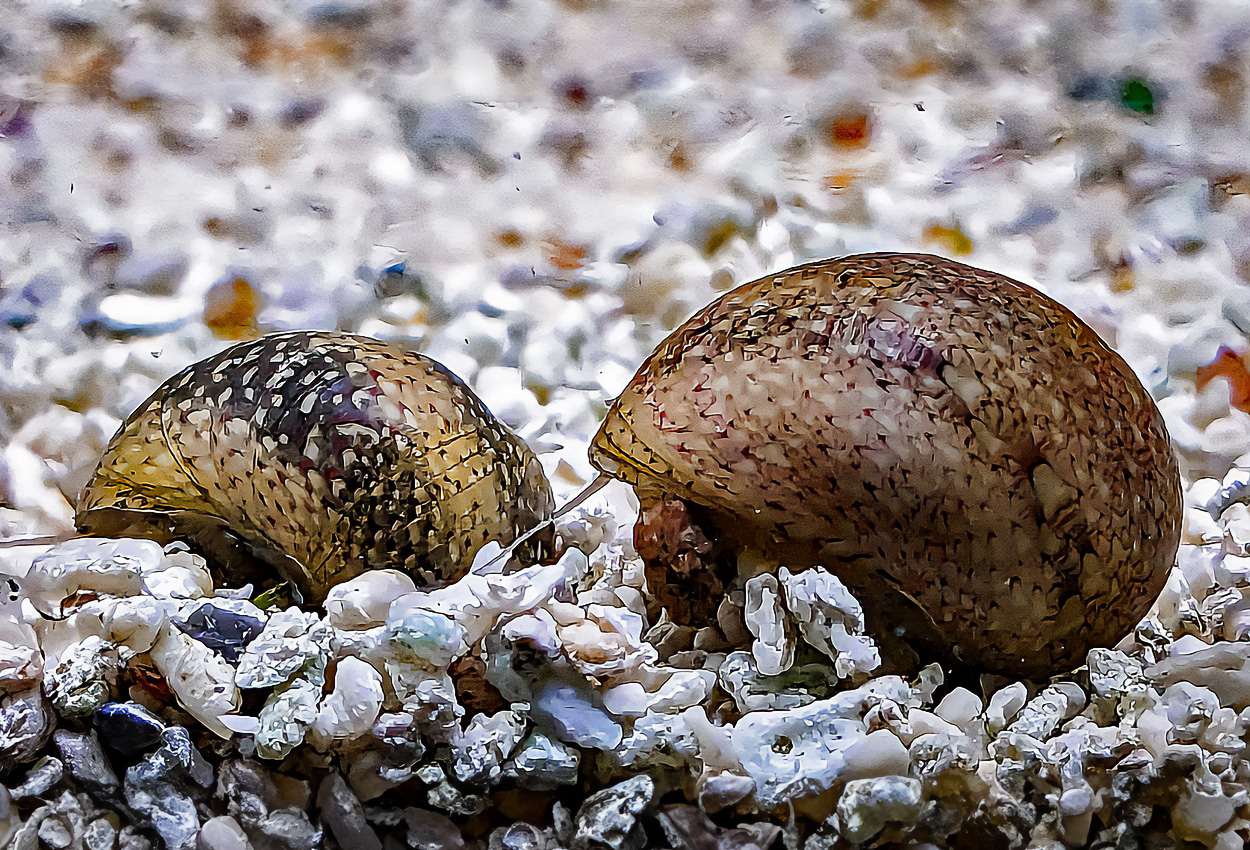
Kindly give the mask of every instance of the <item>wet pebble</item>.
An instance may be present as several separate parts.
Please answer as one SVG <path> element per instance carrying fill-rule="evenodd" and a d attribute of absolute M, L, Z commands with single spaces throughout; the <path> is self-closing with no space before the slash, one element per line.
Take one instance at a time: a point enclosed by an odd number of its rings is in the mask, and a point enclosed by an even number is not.
<path fill-rule="evenodd" d="M 838 829 L 845 838 L 856 844 L 866 841 L 876 835 L 889 822 L 912 824 L 919 818 L 922 810 L 921 783 L 916 778 L 901 776 L 885 776 L 848 782 L 838 800 L 837 815 Z"/>
<path fill-rule="evenodd" d="M 413 807 L 402 809 L 401 815 L 406 828 L 406 838 L 408 846 L 417 850 L 463 850 L 465 842 L 460 830 L 453 821 L 439 813 Z"/>
<path fill-rule="evenodd" d="M 539 731 L 534 731 L 521 743 L 512 757 L 503 767 L 503 775 L 516 781 L 521 787 L 533 790 L 551 790 L 563 785 L 571 785 L 577 781 L 580 756 L 578 750 L 550 737 Z"/>
<path fill-rule="evenodd" d="M 647 776 L 638 776 L 590 795 L 578 810 L 576 817 L 572 845 L 575 850 L 590 850 L 605 846 L 614 850 L 641 850 L 646 837 L 637 818 L 650 803 L 655 790 L 654 780 Z"/>
<path fill-rule="evenodd" d="M 781 836 L 782 829 L 778 826 L 765 824 L 754 824 L 744 828 L 726 828 L 716 825 L 697 806 L 678 804 L 662 807 L 657 817 L 667 839 L 676 850 L 768 850 Z"/>
<path fill-rule="evenodd" d="M 12 765 L 23 764 L 35 758 L 49 738 L 55 726 L 55 716 L 49 703 L 38 687 L 0 696 L 0 764 Z"/>
<path fill-rule="evenodd" d="M 100 707 L 95 716 L 94 721 L 101 740 L 108 748 L 127 756 L 139 755 L 156 747 L 161 741 L 166 725 L 149 711 L 136 703 L 109 703 Z"/>
<path fill-rule="evenodd" d="M 107 796 L 115 792 L 120 787 L 120 782 L 94 731 L 79 733 L 64 729 L 59 729 L 54 733 L 53 740 L 59 755 L 71 776 L 85 787 L 97 790 Z"/>
<path fill-rule="evenodd" d="M 209 602 L 196 608 L 184 618 L 176 618 L 173 623 L 187 635 L 219 653 L 227 661 L 233 664 L 237 662 L 242 651 L 264 629 L 265 619 L 259 610 L 249 603 L 242 606 L 227 607 L 223 604 Z M 239 609 L 250 609 L 255 614 Z"/>
<path fill-rule="evenodd" d="M 235 819 L 229 816 L 218 816 L 205 821 L 201 827 L 196 840 L 196 850 L 247 850 L 251 847 L 245 832 Z"/>
<path fill-rule="evenodd" d="M 60 781 L 64 773 L 64 764 L 59 760 L 52 757 L 43 757 L 29 770 L 19 784 L 14 786 L 9 790 L 9 794 L 12 799 L 19 800 L 26 798 L 43 796 Z"/>
<path fill-rule="evenodd" d="M 339 773 L 332 773 L 324 779 L 318 791 L 317 800 L 322 819 L 341 847 L 363 850 L 381 850 L 382 845 L 376 834 L 366 821 L 363 807 Z"/>

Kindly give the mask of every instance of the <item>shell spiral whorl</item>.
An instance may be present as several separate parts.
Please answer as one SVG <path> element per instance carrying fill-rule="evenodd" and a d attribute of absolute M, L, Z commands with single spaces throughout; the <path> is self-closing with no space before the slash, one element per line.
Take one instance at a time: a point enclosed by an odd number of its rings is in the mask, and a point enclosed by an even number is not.
<path fill-rule="evenodd" d="M 1138 622 L 1165 583 L 1180 536 L 1180 479 L 1161 414 L 1128 365 L 1070 311 L 1037 291 L 1006 277 L 931 256 L 872 253 L 805 265 L 738 287 L 699 312 L 660 344 L 610 410 L 590 452 L 597 467 L 636 486 L 644 504 L 675 496 L 711 514 L 722 537 L 770 553 L 774 563 L 791 567 L 821 564 L 837 571 L 864 601 L 871 629 L 879 634 L 902 629 L 915 641 L 962 663 L 1009 674 L 1044 674 L 1081 664 L 1089 647 L 1114 643 Z"/>
<path fill-rule="evenodd" d="M 134 534 L 165 540 L 191 535 L 217 559 L 231 560 L 225 534 L 240 537 L 249 553 L 277 567 L 311 599 L 322 599 L 330 586 L 372 567 L 403 569 L 427 584 L 455 579 L 467 570 L 475 553 L 488 539 L 507 544 L 551 514 L 553 496 L 539 462 L 525 444 L 500 423 L 459 379 L 435 361 L 391 343 L 343 333 L 302 331 L 276 334 L 240 344 L 193 365 L 168 380 L 124 423 L 79 499 L 76 521 L 81 532 L 111 536 Z"/>

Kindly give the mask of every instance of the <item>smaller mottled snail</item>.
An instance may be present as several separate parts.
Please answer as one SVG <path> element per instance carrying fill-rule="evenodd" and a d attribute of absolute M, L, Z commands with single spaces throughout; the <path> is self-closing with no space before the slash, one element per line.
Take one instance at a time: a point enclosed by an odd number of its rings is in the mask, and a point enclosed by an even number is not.
<path fill-rule="evenodd" d="M 870 254 L 808 264 L 746 284 L 713 302 L 670 335 L 647 360 L 609 412 L 593 443 L 591 459 L 599 469 L 636 487 L 645 520 L 635 529 L 640 552 L 650 549 L 652 590 L 682 602 L 695 620 L 715 612 L 716 571 L 692 572 L 715 540 L 764 556 L 738 560 L 750 569 L 823 565 L 836 572 L 864 602 L 871 632 L 975 670 L 1040 676 L 1081 664 L 1089 647 L 1111 645 L 1135 625 L 1163 587 L 1180 535 L 1180 480 L 1164 423 L 1152 400 L 1125 362 L 1072 313 L 1038 291 L 1000 275 L 925 255 Z"/>
<path fill-rule="evenodd" d="M 165 541 L 185 537 L 195 540 L 213 559 L 241 572 L 255 558 L 276 568 L 311 600 L 320 600 L 331 586 L 372 567 L 407 570 L 425 584 L 454 580 L 467 571 L 476 552 L 491 539 L 506 545 L 551 515 L 551 488 L 536 457 L 457 377 L 436 362 L 393 343 L 336 332 L 288 332 L 240 344 L 189 367 L 166 382 L 124 423 L 79 499 L 76 522 L 81 532 L 107 536 L 138 535 Z"/>

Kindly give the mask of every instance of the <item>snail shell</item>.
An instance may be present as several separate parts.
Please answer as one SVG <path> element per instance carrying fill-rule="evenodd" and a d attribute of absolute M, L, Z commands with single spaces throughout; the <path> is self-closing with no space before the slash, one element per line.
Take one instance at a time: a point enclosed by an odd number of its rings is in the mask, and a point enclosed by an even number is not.
<path fill-rule="evenodd" d="M 400 568 L 428 584 L 455 579 L 468 570 L 475 552 L 490 539 L 506 545 L 552 512 L 551 489 L 535 456 L 456 376 L 434 361 L 392 343 L 334 332 L 289 332 L 242 343 L 195 364 L 168 380 L 124 423 L 80 497 L 76 520 L 81 532 L 111 536 L 134 534 L 165 540 L 191 536 L 215 559 L 242 568 L 244 556 L 255 556 L 276 567 L 311 599 L 323 598 L 328 588 L 369 568 Z M 230 544 L 229 536 L 238 537 L 245 553 Z"/>
<path fill-rule="evenodd" d="M 827 565 L 858 593 L 877 636 L 906 631 L 905 639 L 964 665 L 1016 675 L 1044 674 L 1081 664 L 1089 647 L 1111 644 L 1135 625 L 1160 591 L 1176 553 L 1180 530 L 1180 476 L 1161 414 L 1127 364 L 1070 311 L 1034 289 L 1000 275 L 926 255 L 866 254 L 805 265 L 741 286 L 712 303 L 671 334 L 651 355 L 610 410 L 592 445 L 591 459 L 602 471 L 635 485 L 645 506 L 676 496 L 713 517 L 722 538 L 767 554 L 774 565 Z"/>

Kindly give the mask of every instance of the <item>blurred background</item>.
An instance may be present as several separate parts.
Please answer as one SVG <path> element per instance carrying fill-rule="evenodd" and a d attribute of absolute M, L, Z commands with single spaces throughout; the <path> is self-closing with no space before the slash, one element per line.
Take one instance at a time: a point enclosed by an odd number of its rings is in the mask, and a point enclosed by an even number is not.
<path fill-rule="evenodd" d="M 971 4 L 948 0 L 693 2 L 136 0 L 4 0 L 0 31 L 0 536 L 68 530 L 75 496 L 119 422 L 168 375 L 233 341 L 287 328 L 337 328 L 410 341 L 457 372 L 540 452 L 562 496 L 591 478 L 584 447 L 606 405 L 663 335 L 719 291 L 800 262 L 860 251 L 927 251 L 1030 281 L 1067 303 L 1119 349 L 1161 403 L 1189 478 L 1220 477 L 1250 449 L 1250 119 L 1250 4 L 1153 0 Z"/>

